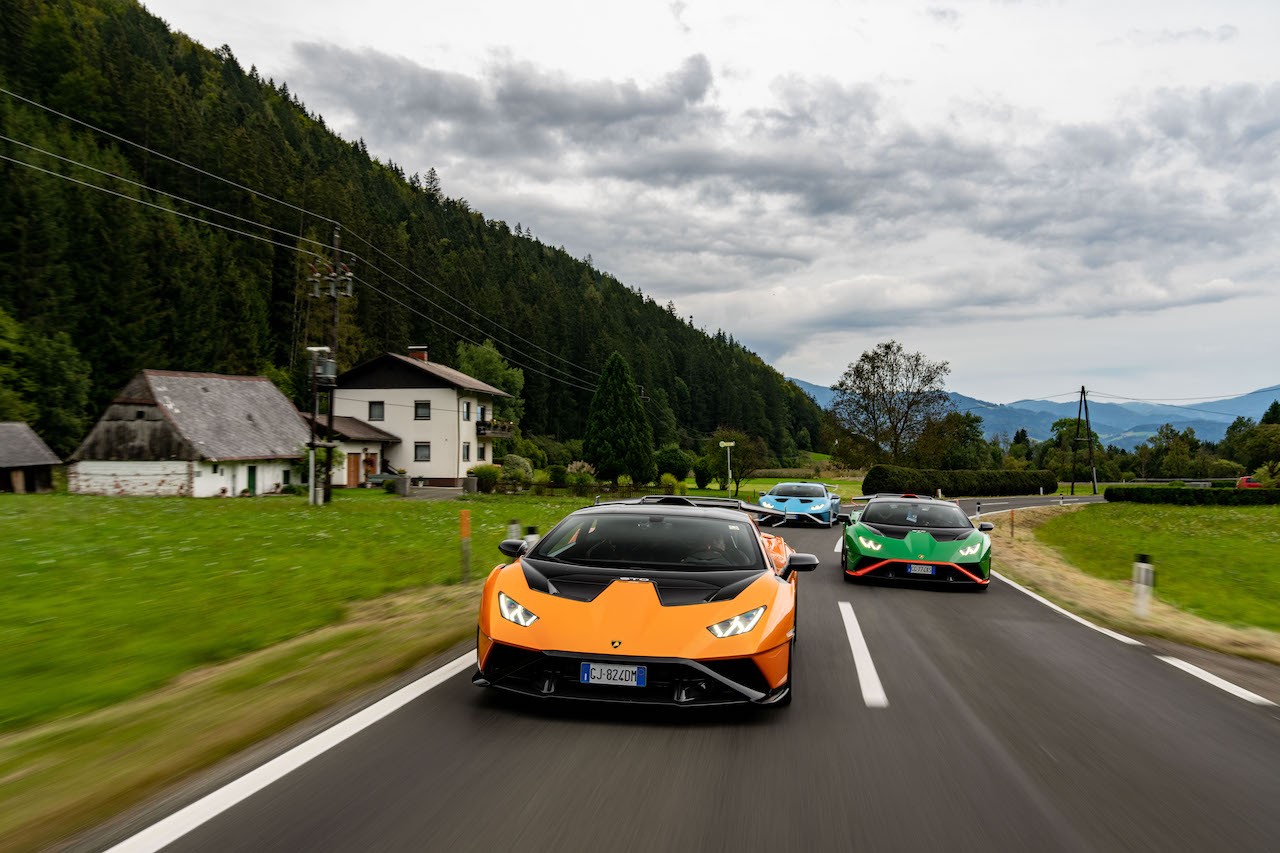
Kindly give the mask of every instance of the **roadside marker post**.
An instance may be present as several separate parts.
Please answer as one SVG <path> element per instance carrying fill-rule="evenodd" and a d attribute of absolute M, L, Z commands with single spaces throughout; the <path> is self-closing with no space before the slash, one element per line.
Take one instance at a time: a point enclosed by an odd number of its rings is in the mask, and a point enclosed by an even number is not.
<path fill-rule="evenodd" d="M 512 519 L 508 522 L 506 539 L 517 539 L 521 538 L 521 526 L 518 519 Z"/>
<path fill-rule="evenodd" d="M 464 583 L 469 580 L 470 574 L 471 552 L 471 515 L 470 510 L 461 510 L 459 514 L 461 543 L 461 579 Z"/>
<path fill-rule="evenodd" d="M 528 548 L 531 549 L 539 542 L 540 538 L 536 526 L 529 526 L 525 528 L 526 532 L 523 538 Z"/>
<path fill-rule="evenodd" d="M 1010 513 L 1010 538 L 1013 539 L 1015 535 L 1015 511 L 1012 507 Z"/>
<path fill-rule="evenodd" d="M 1148 554 L 1137 554 L 1133 569 L 1134 603 L 1134 613 L 1139 618 L 1146 618 L 1149 612 L 1151 592 L 1155 584 L 1155 571 Z"/>

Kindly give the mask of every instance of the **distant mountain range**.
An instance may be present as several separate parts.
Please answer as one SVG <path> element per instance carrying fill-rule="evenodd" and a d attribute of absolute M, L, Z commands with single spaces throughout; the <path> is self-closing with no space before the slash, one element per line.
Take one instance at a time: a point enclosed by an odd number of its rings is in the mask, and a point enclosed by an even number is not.
<path fill-rule="evenodd" d="M 1181 406 L 1136 402 L 1103 402 L 1091 397 L 1089 403 L 1091 425 L 1105 445 L 1114 445 L 1131 450 L 1151 436 L 1165 423 L 1171 423 L 1179 432 L 1191 426 L 1198 438 L 1215 442 L 1222 439 L 1228 426 L 1239 415 L 1258 420 L 1273 400 L 1280 399 L 1280 385 L 1256 390 L 1242 396 Z M 997 404 L 950 392 L 949 397 L 959 411 L 977 414 L 983 418 L 984 432 L 989 439 L 1000 432 L 1010 437 L 1019 429 L 1026 429 L 1030 437 L 1037 440 L 1048 439 L 1053 422 L 1064 417 L 1077 417 L 1078 399 L 1061 402 L 1041 400 L 1020 400 L 1010 404 Z M 830 388 L 788 377 L 825 409 L 829 406 L 835 394 Z"/>

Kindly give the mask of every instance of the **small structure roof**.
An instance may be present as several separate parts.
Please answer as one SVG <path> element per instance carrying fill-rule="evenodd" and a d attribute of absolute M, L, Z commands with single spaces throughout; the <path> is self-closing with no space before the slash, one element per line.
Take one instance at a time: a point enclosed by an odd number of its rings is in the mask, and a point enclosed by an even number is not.
<path fill-rule="evenodd" d="M 352 441 L 361 442 L 373 442 L 398 443 L 402 440 L 394 435 L 357 418 L 348 416 L 335 415 L 333 419 L 334 425 L 334 432 L 341 438 Z M 318 417 L 316 427 L 319 434 L 328 430 L 328 415 L 322 415 Z M 301 411 L 299 414 L 309 431 L 312 414 Z"/>
<path fill-rule="evenodd" d="M 61 464 L 61 460 L 55 455 L 29 425 L 23 422 L 0 422 L 0 468 L 13 468 Z"/>
<path fill-rule="evenodd" d="M 352 378 L 362 376 L 388 365 L 393 365 L 402 369 L 406 367 L 421 372 L 432 379 L 423 385 L 437 388 L 439 383 L 466 392 L 470 392 L 505 398 L 512 397 L 509 393 L 453 368 L 423 359 L 387 352 L 351 369 L 338 377 L 338 387 L 344 387 Z"/>

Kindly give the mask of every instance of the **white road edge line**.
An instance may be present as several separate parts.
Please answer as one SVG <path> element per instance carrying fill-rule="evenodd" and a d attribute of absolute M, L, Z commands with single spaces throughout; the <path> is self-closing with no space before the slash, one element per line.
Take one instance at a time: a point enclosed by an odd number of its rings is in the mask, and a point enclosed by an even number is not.
<path fill-rule="evenodd" d="M 888 708 L 888 700 L 881 683 L 851 604 L 843 601 L 838 603 L 853 655 L 857 674 L 866 706 L 870 708 Z"/>
<path fill-rule="evenodd" d="M 473 664 L 476 658 L 475 651 L 470 651 L 257 768 L 114 846 L 107 853 L 150 853 L 160 850 L 204 823 L 241 802 L 311 760 L 413 701 Z"/>
<path fill-rule="evenodd" d="M 1156 655 L 1157 658 L 1169 664 L 1237 697 L 1261 706 L 1274 706 L 1276 703 L 1221 678 L 1203 669 L 1177 658 L 1166 656 Z"/>
<path fill-rule="evenodd" d="M 1057 605 L 996 571 L 992 570 L 991 575 L 995 577 L 1057 612 L 1087 627 L 1128 645 L 1142 646 L 1146 645 L 1141 642 L 1095 624 Z"/>

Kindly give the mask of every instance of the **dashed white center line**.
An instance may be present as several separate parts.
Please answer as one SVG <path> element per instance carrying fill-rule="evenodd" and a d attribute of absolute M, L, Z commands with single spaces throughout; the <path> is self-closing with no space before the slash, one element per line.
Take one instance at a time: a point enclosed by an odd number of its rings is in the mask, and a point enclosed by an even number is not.
<path fill-rule="evenodd" d="M 888 701 L 851 604 L 847 602 L 837 602 L 844 623 L 853 655 L 857 674 L 866 706 L 870 708 L 888 708 Z"/>

